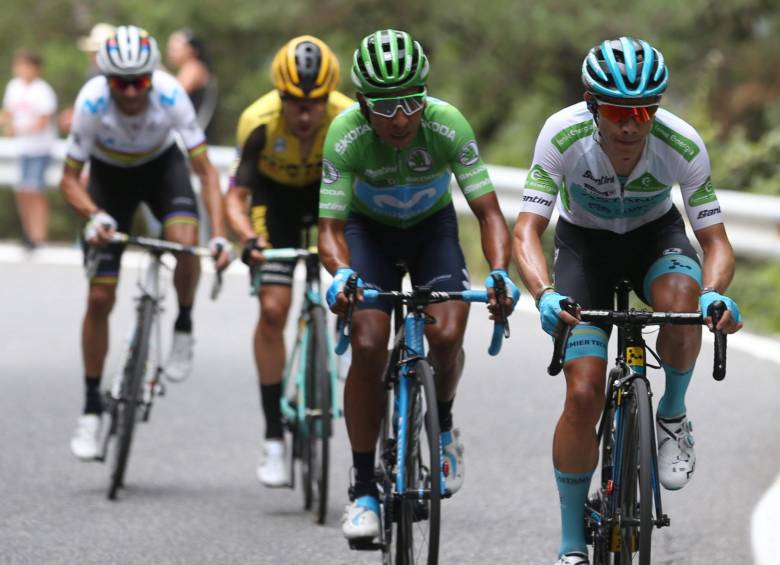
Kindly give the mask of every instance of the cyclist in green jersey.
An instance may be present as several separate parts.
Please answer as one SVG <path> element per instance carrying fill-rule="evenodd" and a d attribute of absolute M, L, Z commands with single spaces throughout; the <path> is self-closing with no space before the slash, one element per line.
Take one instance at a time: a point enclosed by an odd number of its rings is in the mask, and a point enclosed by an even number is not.
<path fill-rule="evenodd" d="M 383 29 L 365 37 L 354 54 L 351 78 L 357 89 L 358 103 L 341 113 L 331 124 L 325 141 L 319 212 L 319 249 L 324 266 L 335 276 L 326 298 L 334 313 L 344 314 L 349 303 L 342 288 L 352 274 L 359 273 L 358 285 L 385 290 L 400 289 L 401 279 L 396 264 L 403 261 L 414 285 L 425 285 L 441 292 L 468 289 L 469 279 L 457 234 L 457 223 L 449 188 L 452 172 L 480 224 L 483 249 L 492 273 L 504 278 L 509 296 L 501 305 L 493 297 L 489 306 L 492 315 L 499 315 L 501 307 L 510 312 L 520 293 L 506 272 L 509 256 L 509 233 L 470 125 L 456 108 L 447 103 L 427 96 L 428 61 L 421 47 L 407 32 Z M 353 317 L 352 360 L 345 387 L 345 416 L 352 449 L 355 480 L 351 493 L 353 501 L 344 515 L 343 532 L 348 539 L 376 537 L 379 531 L 377 488 L 373 480 L 375 452 L 383 406 L 382 376 L 390 330 L 390 304 L 380 302 L 376 304 L 359 303 Z M 464 360 L 462 344 L 469 307 L 464 303 L 449 302 L 430 306 L 427 311 L 438 321 L 426 327 L 431 363 L 435 366 L 446 486 L 452 492 L 459 490 L 463 480 L 463 448 L 452 422 L 452 407 Z M 493 278 L 489 276 L 485 286 L 492 288 Z"/>

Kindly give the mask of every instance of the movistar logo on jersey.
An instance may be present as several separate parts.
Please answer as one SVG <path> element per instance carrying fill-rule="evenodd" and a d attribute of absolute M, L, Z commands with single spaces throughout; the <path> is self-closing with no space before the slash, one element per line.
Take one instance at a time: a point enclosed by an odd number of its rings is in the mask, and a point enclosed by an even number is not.
<path fill-rule="evenodd" d="M 456 133 L 454 129 L 447 125 L 438 122 L 432 121 L 422 120 L 422 127 L 430 130 L 443 136 L 451 141 L 455 140 Z"/>
<path fill-rule="evenodd" d="M 625 187 L 625 191 L 640 192 L 655 192 L 670 188 L 648 172 L 646 172 L 641 176 L 628 183 Z"/>
<path fill-rule="evenodd" d="M 696 143 L 677 132 L 659 122 L 658 120 L 654 120 L 652 125 L 651 134 L 657 137 L 676 151 L 681 154 L 684 159 L 690 162 L 701 151 Z"/>
<path fill-rule="evenodd" d="M 433 161 L 431 154 L 424 148 L 416 148 L 412 150 L 407 159 L 407 165 L 409 169 L 415 172 L 421 173 L 429 171 L 432 167 Z"/>
<path fill-rule="evenodd" d="M 588 120 L 569 127 L 561 131 L 552 138 L 551 142 L 559 151 L 562 154 L 570 147 L 579 140 L 593 134 L 594 130 L 594 124 L 592 120 Z"/>
<path fill-rule="evenodd" d="M 695 191 L 688 199 L 688 204 L 693 207 L 710 203 L 716 200 L 715 192 L 710 177 L 708 177 L 704 184 Z"/>
<path fill-rule="evenodd" d="M 362 124 L 345 133 L 343 137 L 335 143 L 335 151 L 341 156 L 347 149 L 349 145 L 363 135 L 372 131 L 370 125 L 366 124 Z"/>
<path fill-rule="evenodd" d="M 388 187 L 379 187 L 361 180 L 358 180 L 355 186 L 355 194 L 363 206 L 367 207 L 370 211 L 380 216 L 407 219 L 419 215 L 432 207 L 449 192 L 450 173 L 447 171 L 436 178 L 433 182 L 424 184 L 407 184 Z"/>
<path fill-rule="evenodd" d="M 105 97 L 102 96 L 93 101 L 89 100 L 84 100 L 84 106 L 90 113 L 95 114 L 99 113 L 107 107 L 107 101 Z"/>
<path fill-rule="evenodd" d="M 470 140 L 461 148 L 458 156 L 458 160 L 462 165 L 467 166 L 473 165 L 479 161 L 480 156 L 477 144 L 475 140 Z"/>
<path fill-rule="evenodd" d="M 526 178 L 525 188 L 546 193 L 555 196 L 558 192 L 558 187 L 550 176 L 540 165 L 536 164 L 529 171 Z"/>

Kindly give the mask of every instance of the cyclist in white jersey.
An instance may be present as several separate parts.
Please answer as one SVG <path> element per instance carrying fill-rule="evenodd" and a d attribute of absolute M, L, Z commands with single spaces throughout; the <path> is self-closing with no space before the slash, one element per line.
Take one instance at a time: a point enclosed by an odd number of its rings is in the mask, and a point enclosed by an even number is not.
<path fill-rule="evenodd" d="M 544 331 L 553 335 L 560 320 L 573 326 L 579 321 L 560 309 L 560 301 L 568 296 L 586 308 L 611 309 L 614 283 L 627 278 L 639 297 L 658 311 L 705 311 L 714 300 L 722 300 L 729 309 L 717 327 L 731 334 L 742 327 L 738 306 L 723 294 L 732 278 L 735 262 L 711 180 L 709 158 L 700 136 L 689 124 L 658 106 L 668 81 L 668 71 L 660 52 L 644 41 L 623 37 L 594 46 L 583 61 L 584 101 L 562 110 L 548 118 L 537 140 L 532 166 L 527 177 L 522 206 L 514 231 L 513 254 L 524 282 L 536 299 Z M 567 386 L 565 405 L 554 434 L 553 460 L 561 507 L 562 536 L 558 563 L 562 565 L 586 565 L 588 561 L 584 532 L 583 509 L 598 454 L 595 427 L 603 408 L 609 328 L 580 324 L 574 328 L 566 350 L 564 370 Z M 666 389 L 658 405 L 659 479 L 667 489 L 681 489 L 692 476 L 696 464 L 691 429 L 683 400 L 701 344 L 701 329 L 694 326 L 663 326 L 656 344 L 666 376 Z M 556 204 L 560 215 L 555 238 L 554 286 L 541 246 L 541 238 Z M 704 253 L 701 264 L 685 233 L 684 224 L 670 197 L 675 183 L 680 186 L 688 218 Z"/>
<path fill-rule="evenodd" d="M 146 202 L 163 226 L 163 236 L 170 241 L 191 245 L 197 244 L 198 209 L 184 158 L 176 143 L 174 129 L 189 152 L 192 168 L 201 181 L 202 195 L 210 218 L 213 237 L 209 244 L 220 269 L 229 262 L 218 173 L 208 159 L 204 134 L 198 125 L 189 99 L 174 77 L 156 69 L 159 59 L 156 43 L 144 30 L 133 26 L 121 26 L 103 42 L 98 52 L 97 62 L 102 74 L 87 82 L 77 97 L 61 185 L 64 198 L 87 222 L 83 236 L 86 245 L 102 245 L 96 274 L 90 281 L 87 309 L 82 329 L 86 400 L 70 448 L 79 459 L 90 460 L 97 456 L 101 411 L 100 382 L 108 346 L 108 318 L 115 300 L 122 246 L 108 243 L 115 230 L 129 231 L 138 203 Z M 191 366 L 193 344 L 191 311 L 200 271 L 199 259 L 185 255 L 178 258 L 173 281 L 179 298 L 179 314 L 174 327 L 173 347 L 166 366 L 166 372 L 172 380 L 186 378 Z M 82 167 L 88 160 L 90 164 L 89 184 L 85 188 L 80 179 Z"/>

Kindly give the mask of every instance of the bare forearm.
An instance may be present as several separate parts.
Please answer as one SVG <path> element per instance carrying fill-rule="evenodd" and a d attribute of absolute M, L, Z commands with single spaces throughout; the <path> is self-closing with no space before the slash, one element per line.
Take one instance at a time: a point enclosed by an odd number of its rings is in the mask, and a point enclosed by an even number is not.
<path fill-rule="evenodd" d="M 60 184 L 60 189 L 64 199 L 80 216 L 87 218 L 99 209 L 82 185 L 79 176 L 81 171 L 69 170 L 65 169 Z"/>
<path fill-rule="evenodd" d="M 551 285 L 551 278 L 541 242 L 541 234 L 546 226 L 546 220 L 542 226 L 536 221 L 530 221 L 521 214 L 514 228 L 512 249 L 513 257 L 522 281 L 533 297 L 537 297 L 544 287 Z"/>
<path fill-rule="evenodd" d="M 735 260 L 732 249 L 730 244 L 726 241 L 708 245 L 709 249 L 705 248 L 702 273 L 703 288 L 713 288 L 722 293 L 726 291 L 733 278 L 735 270 Z"/>
<path fill-rule="evenodd" d="M 212 237 L 225 237 L 225 220 L 223 199 L 219 185 L 219 176 L 216 170 L 207 159 L 205 153 L 193 159 L 192 164 L 201 184 L 201 194 L 210 220 Z"/>
<path fill-rule="evenodd" d="M 507 269 L 510 255 L 510 239 L 508 229 L 505 221 L 503 217 L 500 213 L 492 213 L 480 219 L 480 229 L 483 253 L 491 269 Z"/>
<path fill-rule="evenodd" d="M 340 220 L 326 219 L 320 219 L 319 226 L 319 237 L 318 246 L 321 262 L 331 274 L 335 273 L 339 268 L 350 266 L 351 257 L 345 236 L 343 227 L 345 222 Z"/>
<path fill-rule="evenodd" d="M 246 199 L 249 192 L 248 188 L 240 187 L 234 187 L 229 190 L 225 198 L 225 208 L 227 220 L 230 227 L 241 241 L 245 241 L 256 236 L 247 211 Z"/>

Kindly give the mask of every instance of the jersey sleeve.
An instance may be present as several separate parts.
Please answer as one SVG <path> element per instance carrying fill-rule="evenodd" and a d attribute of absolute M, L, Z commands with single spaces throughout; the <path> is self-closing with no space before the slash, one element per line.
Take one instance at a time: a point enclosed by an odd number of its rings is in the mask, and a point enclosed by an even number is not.
<path fill-rule="evenodd" d="M 687 216 L 694 231 L 702 229 L 723 222 L 721 209 L 711 179 L 711 168 L 708 153 L 702 139 L 696 132 L 692 130 L 691 140 L 700 150 L 689 160 L 681 159 L 682 167 L 679 182 Z"/>
<path fill-rule="evenodd" d="M 451 123 L 456 134 L 453 146 L 453 152 L 450 158 L 450 166 L 460 189 L 468 201 L 472 201 L 486 194 L 495 191 L 484 162 L 481 157 L 473 129 L 467 120 L 458 109 L 450 106 Z"/>
<path fill-rule="evenodd" d="M 531 168 L 527 173 L 520 212 L 529 212 L 537 214 L 549 219 L 552 215 L 563 175 L 562 168 L 562 153 L 553 142 L 553 137 L 561 129 L 548 118 L 537 139 Z"/>
<path fill-rule="evenodd" d="M 170 116 L 173 128 L 178 132 L 191 158 L 203 153 L 207 150 L 205 134 L 197 121 L 197 117 L 192 103 L 187 94 L 175 78 L 160 71 L 156 71 L 153 78 L 160 105 L 167 110 Z"/>
<path fill-rule="evenodd" d="M 108 103 L 107 94 L 99 94 L 91 95 L 94 91 L 88 82 L 77 97 L 74 107 L 72 126 L 66 142 L 66 151 L 65 164 L 73 168 L 80 169 L 89 158 L 95 142 L 95 138 L 100 121 L 100 116 Z"/>
<path fill-rule="evenodd" d="M 350 122 L 342 113 L 342 117 L 334 120 L 328 129 L 323 148 L 323 157 L 319 204 L 319 217 L 346 220 L 349 213 L 353 191 L 353 186 L 355 175 L 355 169 L 350 163 L 350 146 L 342 141 L 350 132 Z"/>

